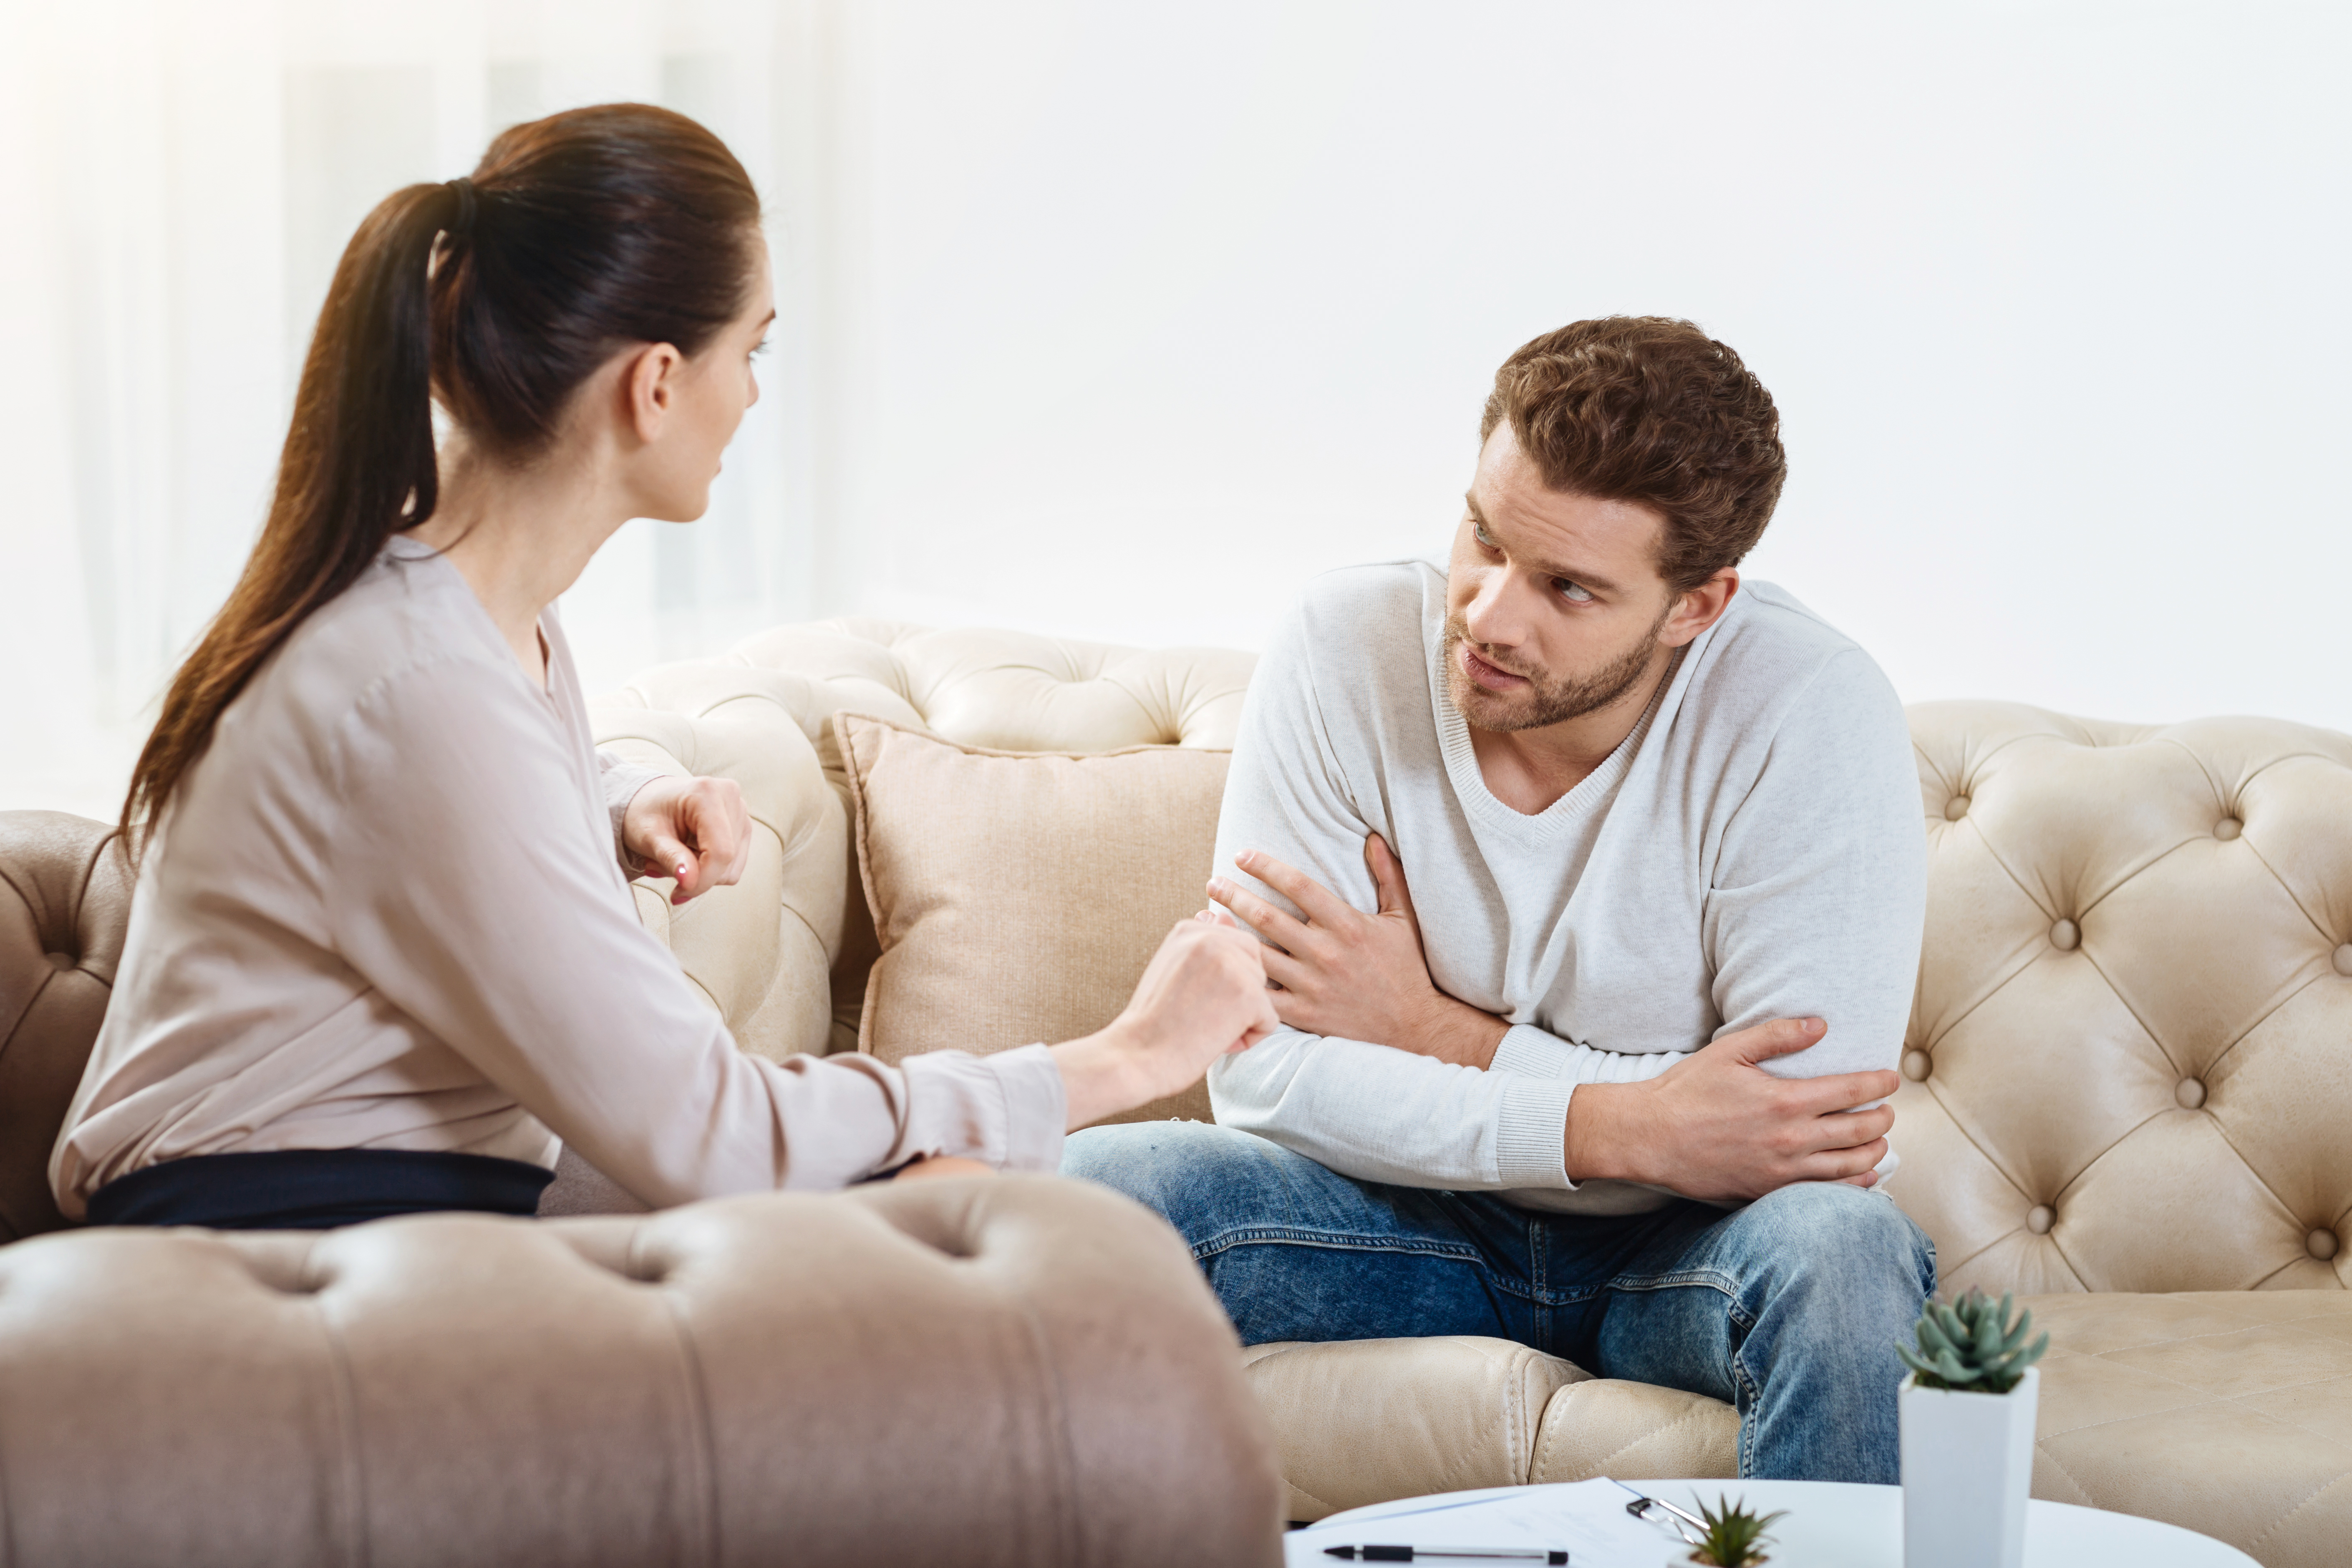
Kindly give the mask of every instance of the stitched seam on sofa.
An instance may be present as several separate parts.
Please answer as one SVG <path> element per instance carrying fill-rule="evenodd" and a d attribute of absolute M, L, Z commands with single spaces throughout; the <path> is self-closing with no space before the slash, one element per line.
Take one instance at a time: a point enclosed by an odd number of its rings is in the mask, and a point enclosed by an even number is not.
<path fill-rule="evenodd" d="M 2352 1474 L 2344 1474 L 2321 1485 L 2273 1521 L 2248 1543 L 2249 1552 L 2269 1539 L 2294 1517 L 2311 1506 L 2328 1492 L 2352 1479 Z"/>
<path fill-rule="evenodd" d="M 705 1386 L 705 1371 L 676 1295 L 667 1285 L 656 1284 L 678 1355 L 680 1394 L 687 1408 L 688 1460 L 697 1473 L 687 1476 L 678 1494 L 697 1513 L 686 1522 L 691 1531 L 678 1560 L 688 1564 L 713 1565 L 720 1560 L 719 1470 L 715 1458 L 716 1444 Z M 625 1258 L 629 1279 L 646 1279 L 638 1258 L 648 1226 L 642 1222 L 633 1228 Z"/>
<path fill-rule="evenodd" d="M 2315 973 L 2304 984 L 2284 996 L 2271 1008 L 2252 1023 L 2209 1064 L 2203 1076 L 2208 1077 L 2272 1016 L 2282 1010 L 2305 991 L 2327 979 L 2335 978 L 2331 973 Z"/>
<path fill-rule="evenodd" d="M 1058 1485 L 1048 1489 L 1055 1504 L 1050 1521 L 1055 1542 L 1054 1563 L 1083 1568 L 1087 1561 L 1082 1538 L 1082 1515 L 1075 1501 L 1080 1471 L 1069 1423 L 1067 1392 L 1061 1367 L 1033 1301 L 1026 1295 L 999 1290 L 1000 1300 L 1016 1307 L 1051 1393 L 1046 1404 L 1045 1418 L 1050 1430 L 1049 1443 L 1060 1473 Z"/>
<path fill-rule="evenodd" d="M 317 1233 L 306 1247 L 298 1276 L 306 1291 L 305 1301 L 318 1325 L 328 1353 L 330 1398 L 335 1427 L 335 1451 L 328 1459 L 330 1527 L 337 1539 L 342 1561 L 352 1568 L 366 1568 L 371 1557 L 366 1472 L 362 1459 L 357 1400 L 345 1342 L 333 1318 L 328 1311 L 314 1259 L 322 1237 L 331 1233 Z"/>
<path fill-rule="evenodd" d="M 1706 1405 L 1695 1405 L 1683 1415 L 1664 1426 L 1656 1428 L 1627 1442 L 1603 1458 L 1592 1473 L 1596 1475 L 1606 1475 L 1613 1461 L 1631 1452 L 1641 1445 L 1673 1434 L 1685 1427 L 1697 1425 L 1712 1417 Z"/>
<path fill-rule="evenodd" d="M 2042 1446 L 2043 1440 L 2037 1437 L 2035 1447 L 2036 1457 L 2045 1461 L 2072 1485 L 2084 1501 L 2084 1506 L 2096 1507 L 2095 1494 L 2053 1455 Z"/>

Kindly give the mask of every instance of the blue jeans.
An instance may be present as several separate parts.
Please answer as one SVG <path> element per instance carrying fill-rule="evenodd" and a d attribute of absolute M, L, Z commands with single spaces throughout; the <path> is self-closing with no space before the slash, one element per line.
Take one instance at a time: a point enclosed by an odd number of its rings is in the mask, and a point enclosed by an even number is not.
<path fill-rule="evenodd" d="M 1465 1334 L 1509 1338 L 1601 1375 L 1699 1392 L 1735 1405 L 1739 1416 L 1738 1463 L 1742 1477 L 1889 1483 L 1898 1481 L 1897 1355 L 1936 1280 L 1930 1239 L 1884 1194 L 1837 1184 L 1795 1184 L 1736 1211 L 1678 1199 L 1661 1210 L 1622 1217 L 1542 1214 L 1515 1207 L 1495 1195 L 1361 1183 L 1255 1135 L 1201 1122 L 1162 1121 L 1087 1129 L 1068 1140 L 1062 1171 L 1122 1191 L 1164 1215 L 1185 1238 L 1245 1343 Z"/>

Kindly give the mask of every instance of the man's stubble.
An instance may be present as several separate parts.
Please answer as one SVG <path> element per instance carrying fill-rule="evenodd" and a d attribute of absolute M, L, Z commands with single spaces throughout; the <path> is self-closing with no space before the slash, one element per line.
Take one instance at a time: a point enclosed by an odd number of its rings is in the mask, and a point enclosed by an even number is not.
<path fill-rule="evenodd" d="M 1654 625 L 1624 652 L 1594 671 L 1562 677 L 1520 668 L 1487 654 L 1484 647 L 1468 637 L 1465 616 L 1450 613 L 1444 630 L 1448 693 L 1457 710 L 1482 729 L 1510 731 L 1539 728 L 1582 717 L 1620 701 L 1646 675 L 1658 633 L 1675 606 L 1671 599 Z M 1528 688 L 1506 701 L 1473 682 L 1461 667 L 1459 653 L 1465 644 L 1497 667 L 1528 679 Z"/>

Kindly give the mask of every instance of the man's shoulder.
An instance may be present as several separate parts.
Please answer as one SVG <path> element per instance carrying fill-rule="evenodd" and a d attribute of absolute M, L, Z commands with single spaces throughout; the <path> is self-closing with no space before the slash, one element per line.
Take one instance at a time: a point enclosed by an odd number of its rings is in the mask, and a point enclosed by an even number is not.
<path fill-rule="evenodd" d="M 1868 715 L 1900 721 L 1900 702 L 1885 673 L 1866 650 L 1783 587 L 1753 581 L 1741 586 L 1738 615 L 1727 616 L 1707 657 L 1708 680 L 1724 700 L 1708 707 L 1738 714 L 1743 729 L 1760 724 L 1768 731 L 1801 710 L 1841 715 L 1849 721 Z"/>
<path fill-rule="evenodd" d="M 1828 671 L 1842 675 L 1877 674 L 1876 664 L 1860 645 L 1785 589 L 1771 583 L 1751 582 L 1741 584 L 1738 614 L 1726 618 L 1717 655 L 1727 668 L 1737 668 L 1748 681 L 1772 685 L 1804 685 Z"/>
<path fill-rule="evenodd" d="M 1432 615 L 1442 620 L 1446 582 L 1443 573 L 1426 560 L 1406 559 L 1336 568 L 1309 580 L 1300 592 L 1284 628 L 1297 637 L 1316 666 L 1355 670 L 1391 665 L 1417 669 L 1423 661 L 1426 625 Z"/>

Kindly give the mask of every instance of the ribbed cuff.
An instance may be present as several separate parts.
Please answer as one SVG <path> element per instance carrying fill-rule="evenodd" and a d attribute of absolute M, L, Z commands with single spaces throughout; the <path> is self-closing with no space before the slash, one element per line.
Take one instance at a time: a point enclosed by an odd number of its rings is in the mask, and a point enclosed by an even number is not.
<path fill-rule="evenodd" d="M 1513 1076 L 1507 1084 L 1499 1110 L 1496 1142 L 1498 1181 L 1503 1188 L 1533 1187 L 1573 1191 L 1577 1184 L 1568 1180 L 1564 1165 L 1564 1137 L 1568 1107 L 1576 1084 L 1564 1079 Z"/>
<path fill-rule="evenodd" d="M 1059 1170 L 1067 1117 L 1066 1087 L 1057 1062 L 1047 1045 L 1035 1044 L 990 1056 L 983 1060 L 997 1073 L 1004 1093 L 1007 1115 L 1002 1165 L 1003 1169 L 1052 1173 Z"/>
<path fill-rule="evenodd" d="M 1570 1076 L 1576 1058 L 1575 1047 L 1534 1026 L 1523 1024 L 1510 1026 L 1496 1051 L 1488 1068 L 1536 1078 L 1557 1079 Z"/>

